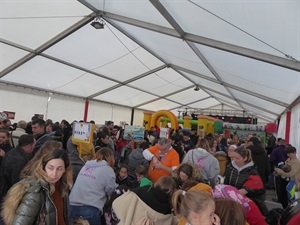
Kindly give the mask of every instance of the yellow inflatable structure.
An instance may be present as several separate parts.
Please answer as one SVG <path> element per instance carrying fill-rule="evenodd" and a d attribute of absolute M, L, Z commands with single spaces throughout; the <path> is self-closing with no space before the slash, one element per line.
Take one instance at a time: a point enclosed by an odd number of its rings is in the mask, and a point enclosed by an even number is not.
<path fill-rule="evenodd" d="M 197 125 L 197 134 L 201 135 L 201 137 L 203 137 L 207 134 L 222 133 L 223 131 L 223 121 L 217 119 L 209 116 L 202 115 L 198 115 L 198 120 L 193 120 L 191 116 L 185 116 L 181 119 L 178 120 L 176 116 L 171 111 L 165 110 L 160 110 L 154 113 L 152 112 L 144 112 L 144 126 L 146 130 L 150 130 L 151 127 L 156 125 L 159 127 L 165 127 L 170 121 L 171 125 L 171 128 L 176 130 L 177 128 L 178 130 L 179 123 L 183 124 L 183 128 L 187 129 L 191 129 L 192 125 Z"/>
<path fill-rule="evenodd" d="M 171 111 L 165 110 L 159 110 L 153 114 L 150 112 L 144 112 L 144 125 L 146 130 L 149 130 L 153 125 L 153 128 L 156 124 L 159 127 L 161 127 L 160 120 L 158 120 L 162 117 L 165 117 L 169 119 L 171 124 L 171 128 L 176 130 L 177 128 L 178 130 L 178 121 L 176 116 Z"/>

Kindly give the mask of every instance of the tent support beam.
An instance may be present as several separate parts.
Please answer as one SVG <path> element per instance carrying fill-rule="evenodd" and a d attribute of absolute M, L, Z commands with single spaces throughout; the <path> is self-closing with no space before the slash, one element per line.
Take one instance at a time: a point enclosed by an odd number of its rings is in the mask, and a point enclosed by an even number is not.
<path fill-rule="evenodd" d="M 196 72 L 171 64 L 170 66 L 175 69 L 175 68 L 178 70 L 183 71 L 190 74 L 206 80 L 222 85 L 241 92 L 258 98 L 268 101 L 273 103 L 284 107 L 288 107 L 288 104 L 285 103 L 269 97 L 253 92 L 249 90 L 244 89 L 240 87 L 227 83 L 226 82 L 220 83 L 215 79 L 206 76 Z"/>
<path fill-rule="evenodd" d="M 0 43 L 8 44 L 14 47 L 31 52 L 10 66 L 3 70 L 0 74 L 0 78 L 4 77 L 6 75 L 17 68 L 33 58 L 54 45 L 63 39 L 79 29 L 88 23 L 92 20 L 95 14 L 96 13 L 93 13 L 89 16 L 85 17 L 78 22 L 73 25 L 47 42 L 42 45 L 36 49 L 34 50 L 29 50 L 28 48 L 24 48 L 22 49 L 20 45 L 16 45 L 16 44 L 12 45 L 12 43 L 4 40 L 5 39 L 0 39 Z"/>
<path fill-rule="evenodd" d="M 260 61 L 282 67 L 288 69 L 294 70 L 300 72 L 300 62 L 270 54 L 251 49 L 224 42 L 208 38 L 193 34 L 185 33 L 184 38 L 185 41 L 189 41 L 224 51 L 239 55 Z M 99 11 L 103 14 L 103 18 L 108 19 L 114 20 L 146 29 L 150 30 L 167 35 L 179 38 L 181 37 L 175 30 L 165 27 L 149 23 L 118 15 L 106 12 Z"/>

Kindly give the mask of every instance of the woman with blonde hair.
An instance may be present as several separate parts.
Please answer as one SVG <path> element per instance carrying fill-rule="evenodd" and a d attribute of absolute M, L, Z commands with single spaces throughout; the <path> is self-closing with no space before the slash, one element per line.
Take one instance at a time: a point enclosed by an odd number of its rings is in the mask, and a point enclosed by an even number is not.
<path fill-rule="evenodd" d="M 72 221 L 73 221 L 79 218 L 82 218 L 89 221 L 90 225 L 101 225 L 101 221 L 100 219 L 103 212 L 103 207 L 107 199 L 107 196 L 111 196 L 117 185 L 116 185 L 115 181 L 116 179 L 113 167 L 115 163 L 113 151 L 107 147 L 102 147 L 96 154 L 95 158 L 86 162 L 87 163 L 83 166 L 78 175 L 75 183 L 70 194 L 70 217 Z"/>
<path fill-rule="evenodd" d="M 264 199 L 264 194 L 265 192 L 264 185 L 260 176 L 258 173 L 256 166 L 252 160 L 252 156 L 251 151 L 242 146 L 236 149 L 232 154 L 232 162 L 228 166 L 225 173 L 225 177 L 224 184 L 230 185 L 236 187 L 242 195 L 244 195 L 248 197 L 255 202 L 261 211 L 263 215 L 267 215 L 269 212 L 265 204 Z"/>
<path fill-rule="evenodd" d="M 56 149 L 54 151 L 48 152 L 37 161 L 36 168 L 31 171 L 31 175 L 22 180 L 11 188 L 5 198 L 1 214 L 6 225 L 18 224 L 27 225 L 35 224 L 56 225 L 65 225 L 69 224 L 68 211 L 68 194 L 72 186 L 72 175 L 68 155 L 65 149 Z"/>
<path fill-rule="evenodd" d="M 188 151 L 183 160 L 182 163 L 188 162 L 196 165 L 196 167 L 200 170 L 203 180 L 213 187 L 217 184 L 218 180 L 218 176 L 220 172 L 220 168 L 218 160 L 210 153 L 210 149 L 208 141 L 205 139 L 199 139 L 195 149 Z"/>
<path fill-rule="evenodd" d="M 213 198 L 208 194 L 204 192 L 197 190 L 193 190 L 186 192 L 181 190 L 177 190 L 174 194 L 172 198 L 172 203 L 175 215 L 176 215 L 180 218 L 182 217 L 187 220 L 189 225 L 220 225 L 220 219 L 215 213 L 215 203 Z"/>

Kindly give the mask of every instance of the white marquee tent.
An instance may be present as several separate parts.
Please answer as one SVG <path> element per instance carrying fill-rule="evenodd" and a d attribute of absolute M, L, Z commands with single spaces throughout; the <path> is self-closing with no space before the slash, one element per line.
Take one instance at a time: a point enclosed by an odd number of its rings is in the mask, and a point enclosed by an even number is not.
<path fill-rule="evenodd" d="M 102 120 L 113 119 L 129 122 L 133 117 L 133 123 L 141 124 L 144 110 L 156 111 L 162 109 L 172 110 L 175 114 L 183 111 L 212 113 L 220 110 L 224 113 L 241 113 L 257 117 L 260 122 L 273 122 L 280 118 L 284 118 L 287 111 L 292 110 L 292 126 L 294 130 L 290 140 L 296 141 L 299 135 L 300 119 L 299 99 L 300 93 L 300 0 L 256 1 L 233 0 L 215 1 L 189 0 L 70 0 L 61 1 L 47 0 L 14 0 L 0 0 L 0 111 L 4 110 L 16 112 L 16 118 L 29 120 L 34 113 L 40 113 L 54 119 L 82 119 L 87 100 L 89 100 L 88 111 L 88 119 Z M 96 29 L 90 25 L 93 20 L 103 24 L 105 29 Z M 285 120 L 281 119 L 279 134 L 285 135 Z"/>

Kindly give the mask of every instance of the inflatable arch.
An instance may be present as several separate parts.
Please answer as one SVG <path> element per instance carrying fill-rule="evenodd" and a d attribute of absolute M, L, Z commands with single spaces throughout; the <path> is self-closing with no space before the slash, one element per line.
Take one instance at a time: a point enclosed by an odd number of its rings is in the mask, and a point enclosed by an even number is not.
<path fill-rule="evenodd" d="M 171 112 L 167 110 L 160 110 L 158 111 L 152 115 L 150 126 L 150 127 L 152 126 L 156 126 L 154 125 L 160 126 L 160 125 L 159 122 L 160 124 L 159 118 L 162 117 L 166 117 L 170 119 L 171 124 L 171 128 L 174 129 L 178 129 L 178 121 L 176 116 Z"/>

